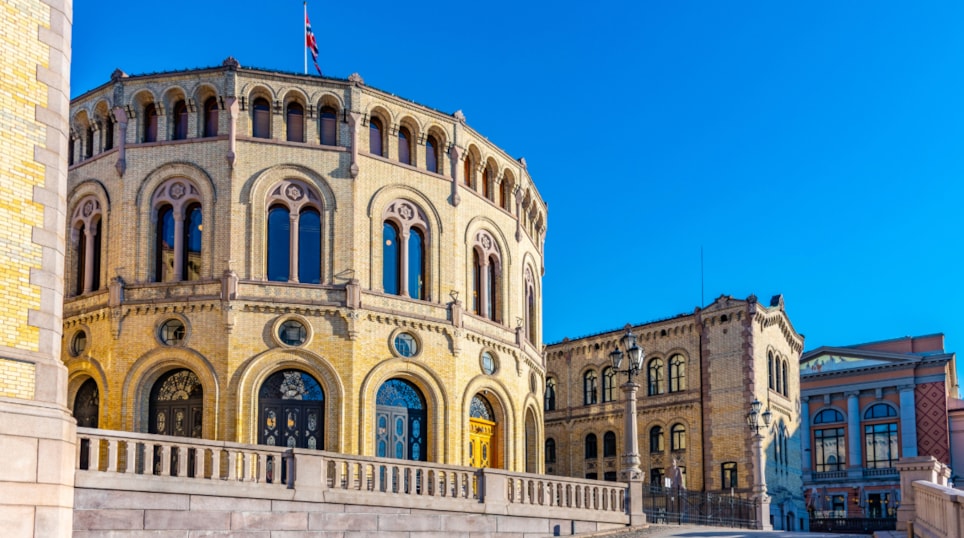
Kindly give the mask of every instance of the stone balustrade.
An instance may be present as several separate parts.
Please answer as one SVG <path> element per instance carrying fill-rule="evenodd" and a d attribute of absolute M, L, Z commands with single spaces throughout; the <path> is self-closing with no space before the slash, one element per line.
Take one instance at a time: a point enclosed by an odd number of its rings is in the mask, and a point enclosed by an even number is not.
<path fill-rule="evenodd" d="M 914 503 L 916 510 L 913 527 L 915 536 L 923 538 L 958 538 L 964 535 L 964 491 L 925 481 L 914 481 L 913 485 Z"/>

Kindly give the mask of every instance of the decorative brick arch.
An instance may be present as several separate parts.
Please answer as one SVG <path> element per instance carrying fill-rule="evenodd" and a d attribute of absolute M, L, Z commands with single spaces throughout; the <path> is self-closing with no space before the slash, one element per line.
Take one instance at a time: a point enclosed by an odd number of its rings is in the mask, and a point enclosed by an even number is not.
<path fill-rule="evenodd" d="M 481 374 L 468 382 L 462 395 L 461 410 L 461 424 L 462 438 L 461 448 L 463 461 L 467 464 L 464 448 L 470 429 L 470 405 L 474 396 L 480 394 L 485 397 L 496 417 L 500 455 L 504 458 L 500 463 L 500 467 L 511 471 L 520 471 L 520 463 L 524 461 L 523 448 L 515 438 L 520 429 L 520 425 L 524 425 L 524 417 L 520 403 L 514 400 L 507 389 L 498 380 Z"/>

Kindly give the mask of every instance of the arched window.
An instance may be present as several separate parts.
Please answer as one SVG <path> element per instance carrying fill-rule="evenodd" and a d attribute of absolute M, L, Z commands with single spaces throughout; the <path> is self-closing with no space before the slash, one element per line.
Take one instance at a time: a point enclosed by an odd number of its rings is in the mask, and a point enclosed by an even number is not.
<path fill-rule="evenodd" d="M 111 150 L 114 146 L 114 127 L 115 123 L 112 115 L 108 113 L 103 122 L 103 151 Z"/>
<path fill-rule="evenodd" d="M 258 444 L 293 448 L 324 449 L 324 392 L 315 378 L 304 372 L 297 370 L 283 370 L 272 374 L 262 385 L 258 392 L 259 420 Z"/>
<path fill-rule="evenodd" d="M 376 155 L 383 156 L 382 147 L 382 124 L 380 118 L 372 117 L 369 122 L 369 135 L 370 133 L 369 142 L 370 146 L 369 153 Z"/>
<path fill-rule="evenodd" d="M 438 154 L 437 152 L 438 144 L 434 136 L 430 135 L 426 138 L 425 147 L 426 145 L 426 170 L 434 173 L 438 173 Z"/>
<path fill-rule="evenodd" d="M 419 207 L 407 200 L 395 200 L 388 205 L 383 214 L 382 258 L 383 268 L 383 288 L 385 293 L 405 296 L 420 300 L 427 299 L 427 272 L 428 226 L 426 214 Z"/>
<path fill-rule="evenodd" d="M 527 266 L 525 270 L 524 278 L 525 292 L 525 333 L 530 343 L 535 344 L 538 340 L 536 326 L 537 315 L 536 306 L 535 281 L 531 268 Z"/>
<path fill-rule="evenodd" d="M 598 456 L 598 442 L 597 437 L 594 433 L 589 433 L 585 438 L 585 459 L 596 459 Z"/>
<path fill-rule="evenodd" d="M 163 282 L 199 279 L 202 273 L 202 209 L 199 192 L 193 184 L 183 179 L 172 179 L 161 185 L 155 193 L 152 203 L 155 215 L 154 278 L 156 282 Z"/>
<path fill-rule="evenodd" d="M 844 418 L 843 414 L 836 410 L 831 408 L 827 408 L 822 410 L 814 416 L 813 424 L 834 423 L 843 422 Z"/>
<path fill-rule="evenodd" d="M 660 426 L 653 426 L 650 430 L 649 434 L 650 448 L 650 453 L 662 453 L 665 449 L 663 428 Z"/>
<path fill-rule="evenodd" d="M 75 295 L 79 295 L 100 289 L 101 285 L 102 234 L 102 210 L 99 202 L 94 196 L 87 196 L 77 204 L 71 219 L 71 226 L 72 232 L 71 239 L 76 248 L 74 252 L 75 271 L 74 290 Z"/>
<path fill-rule="evenodd" d="M 552 411 L 556 409 L 556 382 L 554 378 L 548 377 L 546 381 L 544 400 L 544 411 Z"/>
<path fill-rule="evenodd" d="M 604 434 L 603 447 L 603 457 L 606 458 L 611 457 L 615 457 L 617 450 L 616 446 L 617 444 L 616 435 L 613 431 L 608 431 Z"/>
<path fill-rule="evenodd" d="M 788 374 L 787 372 L 789 363 L 785 361 L 783 362 L 782 373 L 783 395 L 788 396 L 789 394 L 788 379 Z"/>
<path fill-rule="evenodd" d="M 286 140 L 296 142 L 304 142 L 304 108 L 300 103 L 292 102 L 288 104 L 286 111 Z"/>
<path fill-rule="evenodd" d="M 174 257 L 175 241 L 174 209 L 171 205 L 165 204 L 158 209 L 156 223 L 155 260 L 155 281 L 160 282 L 167 282 L 177 280 L 175 276 L 175 261 Z"/>
<path fill-rule="evenodd" d="M 781 378 L 782 380 L 781 367 L 782 362 L 778 357 L 775 361 L 775 381 L 776 385 L 775 389 L 777 393 L 782 393 L 782 389 Z"/>
<path fill-rule="evenodd" d="M 94 151 L 94 139 L 95 139 L 93 127 L 89 125 L 86 130 L 85 149 L 85 158 L 92 158 Z"/>
<path fill-rule="evenodd" d="M 92 378 L 88 378 L 77 391 L 74 401 L 73 410 L 73 415 L 77 421 L 77 427 L 93 428 L 97 428 L 99 421 L 99 392 L 97 384 Z"/>
<path fill-rule="evenodd" d="M 597 403 L 597 376 L 595 371 L 590 370 L 585 373 L 583 377 L 584 381 L 584 405 L 591 405 Z"/>
<path fill-rule="evenodd" d="M 321 257 L 322 245 L 322 212 L 321 199 L 316 191 L 300 180 L 291 179 L 280 182 L 270 190 L 266 204 L 268 208 L 267 224 L 266 276 L 269 281 L 294 282 L 313 284 L 320 284 L 322 280 L 322 262 Z"/>
<path fill-rule="evenodd" d="M 188 110 L 184 100 L 180 100 L 175 103 L 173 110 L 173 122 L 174 122 L 172 135 L 174 140 L 182 140 L 187 138 L 188 130 Z"/>
<path fill-rule="evenodd" d="M 201 205 L 198 203 L 192 203 L 185 209 L 184 238 L 184 244 L 186 247 L 186 253 L 183 259 L 183 264 L 181 275 L 184 280 L 197 280 L 201 278 L 201 274 L 202 262 L 201 258 L 202 234 L 203 227 Z"/>
<path fill-rule="evenodd" d="M 602 398 L 603 403 L 615 401 L 615 396 L 616 374 L 614 368 L 610 367 L 605 367 L 602 372 L 603 387 Z"/>
<path fill-rule="evenodd" d="M 411 134 L 406 126 L 398 129 L 398 161 L 405 164 L 411 164 L 411 152 L 410 148 Z"/>
<path fill-rule="evenodd" d="M 556 462 L 556 444 L 553 438 L 547 438 L 545 442 L 545 462 L 548 464 Z"/>
<path fill-rule="evenodd" d="M 898 415 L 897 411 L 892 406 L 882 403 L 878 403 L 871 406 L 864 412 L 864 420 L 875 420 L 893 417 L 897 417 Z"/>
<path fill-rule="evenodd" d="M 213 137 L 218 135 L 219 109 L 218 101 L 216 97 L 209 97 L 204 104 L 204 137 Z"/>
<path fill-rule="evenodd" d="M 488 167 L 485 167 L 482 172 L 482 184 L 483 196 L 487 199 L 492 200 L 492 191 L 490 183 L 490 176 Z"/>
<path fill-rule="evenodd" d="M 473 311 L 477 314 L 497 322 L 501 321 L 502 298 L 501 294 L 502 280 L 501 254 L 498 245 L 487 231 L 482 230 L 476 234 L 473 249 L 473 272 L 472 276 L 473 284 Z"/>
<path fill-rule="evenodd" d="M 464 182 L 466 186 L 471 187 L 473 186 L 473 175 L 475 166 L 470 155 L 467 154 L 463 162 L 463 166 Z"/>
<path fill-rule="evenodd" d="M 323 106 L 320 111 L 321 124 L 320 127 L 320 143 L 323 145 L 333 146 L 337 145 L 337 119 L 336 110 L 330 106 Z"/>
<path fill-rule="evenodd" d="M 671 429 L 671 451 L 680 451 L 686 449 L 686 434 L 685 427 L 681 424 L 674 424 Z"/>
<path fill-rule="evenodd" d="M 669 360 L 669 392 L 678 392 L 686 389 L 685 366 L 685 358 L 680 354 L 674 354 Z"/>
<path fill-rule="evenodd" d="M 157 132 L 158 124 L 156 107 L 152 102 L 145 107 L 144 113 L 143 136 L 142 141 L 146 143 L 157 141 Z"/>
<path fill-rule="evenodd" d="M 259 97 L 254 100 L 252 105 L 253 115 L 252 136 L 266 139 L 271 137 L 270 130 L 271 125 L 270 110 L 270 104 L 266 98 Z"/>
<path fill-rule="evenodd" d="M 503 177 L 501 181 L 499 181 L 498 186 L 499 205 L 503 209 L 508 210 L 508 201 L 506 185 L 506 179 Z"/>
<path fill-rule="evenodd" d="M 768 386 L 772 391 L 775 387 L 774 374 L 774 360 L 772 352 L 768 352 Z"/>
<path fill-rule="evenodd" d="M 649 396 L 659 395 L 664 393 L 664 384 L 663 379 L 664 373 L 663 369 L 664 367 L 662 359 L 654 358 L 648 362 L 647 376 L 648 394 Z"/>
<path fill-rule="evenodd" d="M 845 469 L 846 461 L 846 441 L 843 424 L 839 426 L 823 427 L 813 430 L 814 440 L 812 451 L 814 462 L 814 470 L 818 472 L 837 471 Z M 816 414 L 813 420 L 813 425 L 844 423 L 844 415 L 833 408 L 825 408 Z"/>

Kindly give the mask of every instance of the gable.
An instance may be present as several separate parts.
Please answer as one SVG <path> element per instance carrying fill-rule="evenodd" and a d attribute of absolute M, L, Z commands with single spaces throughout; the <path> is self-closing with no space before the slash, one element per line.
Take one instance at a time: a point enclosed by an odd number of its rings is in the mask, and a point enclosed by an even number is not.
<path fill-rule="evenodd" d="M 850 356 L 827 353 L 818 355 L 801 362 L 800 369 L 800 375 L 824 373 L 838 371 L 853 370 L 874 367 L 895 365 L 904 362 L 900 360 L 876 359 Z"/>

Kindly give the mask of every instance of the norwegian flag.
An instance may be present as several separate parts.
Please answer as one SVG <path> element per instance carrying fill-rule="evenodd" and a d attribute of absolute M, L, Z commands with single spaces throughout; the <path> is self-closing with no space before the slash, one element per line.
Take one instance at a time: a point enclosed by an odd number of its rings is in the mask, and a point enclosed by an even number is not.
<path fill-rule="evenodd" d="M 319 53 L 316 40 L 312 30 L 306 9 L 306 2 L 305 4 L 305 26 L 306 46 L 310 52 L 313 60 L 314 65 L 319 75 L 323 74 L 318 63 L 318 57 Z"/>

